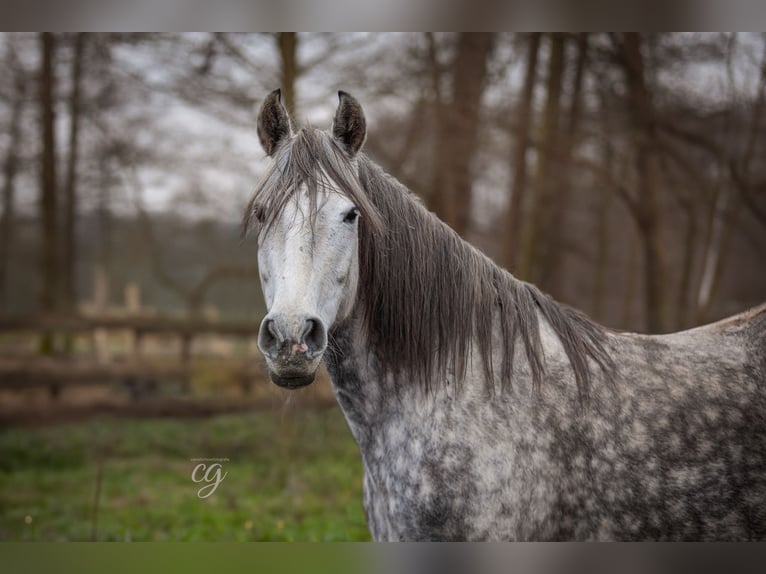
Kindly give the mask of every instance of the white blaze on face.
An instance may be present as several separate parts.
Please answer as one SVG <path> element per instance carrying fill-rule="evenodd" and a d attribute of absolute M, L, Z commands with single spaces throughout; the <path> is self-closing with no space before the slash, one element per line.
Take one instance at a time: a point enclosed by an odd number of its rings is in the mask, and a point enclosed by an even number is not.
<path fill-rule="evenodd" d="M 259 239 L 258 258 L 261 283 L 269 314 L 280 313 L 291 323 L 300 321 L 305 316 L 318 317 L 327 329 L 349 314 L 354 303 L 358 278 L 358 218 L 349 215 L 356 207 L 340 193 L 320 193 L 317 199 L 318 209 L 313 227 L 309 213 L 309 198 L 302 189 L 290 201 L 268 233 Z"/>

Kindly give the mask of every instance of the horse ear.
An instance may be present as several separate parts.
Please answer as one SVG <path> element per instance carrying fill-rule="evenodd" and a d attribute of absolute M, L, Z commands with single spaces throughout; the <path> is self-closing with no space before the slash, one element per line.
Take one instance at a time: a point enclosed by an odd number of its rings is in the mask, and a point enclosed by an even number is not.
<path fill-rule="evenodd" d="M 261 107 L 257 121 L 257 130 L 259 139 L 264 150 L 268 156 L 272 156 L 278 147 L 284 140 L 292 135 L 292 131 L 289 117 L 287 111 L 281 102 L 281 90 L 277 89 L 270 93 L 266 98 Z"/>
<path fill-rule="evenodd" d="M 366 138 L 366 120 L 361 106 L 355 98 L 343 91 L 338 91 L 339 104 L 334 118 L 332 132 L 334 138 L 349 155 L 353 157 L 357 154 L 363 145 Z"/>

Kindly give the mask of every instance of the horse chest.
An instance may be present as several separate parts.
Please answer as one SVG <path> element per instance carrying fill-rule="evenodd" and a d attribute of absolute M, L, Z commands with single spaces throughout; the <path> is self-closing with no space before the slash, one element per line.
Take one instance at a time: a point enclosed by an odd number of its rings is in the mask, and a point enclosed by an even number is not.
<path fill-rule="evenodd" d="M 460 419 L 459 414 L 445 409 L 437 416 L 391 416 L 378 426 L 371 427 L 358 437 L 364 465 L 365 508 L 372 536 L 377 540 L 474 540 L 515 537 L 520 528 L 521 510 L 530 508 L 522 499 L 530 497 L 527 489 L 519 486 L 521 468 L 514 466 L 514 448 L 509 440 L 488 441 L 477 435 L 485 426 Z M 487 424 L 496 432 L 492 413 L 485 413 Z M 527 513 L 527 520 L 535 518 Z"/>
<path fill-rule="evenodd" d="M 473 457 L 468 447 L 448 446 L 425 431 L 398 422 L 381 433 L 378 440 L 360 444 L 365 468 L 364 488 L 365 492 L 365 507 L 372 536 L 378 540 L 437 540 L 470 538 L 471 505 L 477 502 L 475 476 L 470 467 Z"/>
<path fill-rule="evenodd" d="M 504 405 L 491 403 L 473 404 L 464 397 L 457 402 L 445 395 L 431 397 L 436 403 L 428 404 L 408 396 L 391 403 L 391 394 L 379 393 L 379 385 L 361 384 L 354 370 L 343 371 L 329 364 L 337 397 L 360 448 L 364 469 L 364 504 L 371 533 L 375 540 L 463 540 L 520 538 L 522 529 L 543 514 L 539 509 L 545 505 L 545 489 L 524 479 L 525 466 L 515 464 L 516 450 L 514 444 L 521 433 Z"/>

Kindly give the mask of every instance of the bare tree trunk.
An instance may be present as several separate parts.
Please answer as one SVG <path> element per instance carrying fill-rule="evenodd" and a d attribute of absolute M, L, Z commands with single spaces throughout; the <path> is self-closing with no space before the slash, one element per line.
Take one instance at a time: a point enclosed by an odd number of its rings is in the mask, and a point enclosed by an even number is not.
<path fill-rule="evenodd" d="M 628 267 L 628 271 L 623 302 L 622 323 L 621 327 L 624 329 L 636 330 L 637 326 L 634 325 L 633 316 L 633 302 L 635 295 L 635 288 L 637 281 L 636 275 L 638 274 L 638 251 L 637 244 L 639 240 L 638 233 L 633 229 L 631 229 L 629 244 Z"/>
<path fill-rule="evenodd" d="M 9 45 L 9 68 L 14 71 L 14 93 L 11 111 L 8 148 L 3 165 L 3 178 L 2 197 L 3 213 L 0 231 L 0 309 L 9 309 L 9 304 L 7 296 L 9 257 L 14 240 L 13 232 L 15 209 L 15 183 L 19 165 L 19 149 L 21 142 L 21 123 L 26 90 L 25 79 L 22 74 L 14 46 Z"/>
<path fill-rule="evenodd" d="M 41 33 L 40 38 L 41 53 L 40 84 L 40 113 L 42 150 L 40 167 L 41 249 L 41 271 L 43 279 L 42 300 L 42 310 L 49 313 L 56 308 L 59 279 L 58 255 L 56 242 L 58 237 L 57 222 L 56 160 L 55 145 L 55 101 L 54 96 L 55 86 L 54 65 L 56 49 L 56 39 L 52 33 Z"/>
<path fill-rule="evenodd" d="M 568 124 L 559 148 L 561 163 L 553 191 L 556 195 L 550 203 L 551 223 L 547 228 L 545 241 L 548 246 L 545 252 L 545 261 L 541 267 L 543 271 L 539 286 L 556 297 L 562 298 L 562 284 L 566 274 L 563 268 L 565 261 L 563 254 L 565 245 L 564 236 L 571 199 L 573 179 L 570 177 L 572 153 L 576 145 L 581 115 L 582 101 L 582 88 L 588 54 L 588 33 L 580 33 L 577 39 L 577 57 L 572 85 L 569 109 Z"/>
<path fill-rule="evenodd" d="M 296 92 L 295 85 L 298 74 L 297 55 L 297 46 L 298 44 L 297 33 L 293 32 L 282 32 L 277 34 L 277 41 L 281 63 L 281 80 L 282 100 L 290 115 L 294 118 L 297 110 L 296 105 Z"/>
<path fill-rule="evenodd" d="M 99 242 L 96 258 L 96 273 L 103 277 L 99 280 L 102 284 L 104 309 L 108 308 L 111 300 L 111 275 L 110 264 L 112 252 L 112 221 L 110 205 L 112 182 L 109 175 L 109 157 L 103 151 L 98 157 L 98 173 L 99 187 L 97 211 L 98 234 Z"/>
<path fill-rule="evenodd" d="M 536 281 L 540 271 L 536 261 L 541 253 L 540 237 L 544 224 L 545 211 L 549 206 L 549 196 L 554 178 L 551 172 L 553 161 L 558 155 L 557 146 L 564 62 L 565 41 L 563 33 L 555 33 L 550 35 L 551 50 L 548 65 L 548 75 L 546 83 L 546 101 L 543 122 L 541 130 L 534 184 L 532 188 L 530 212 L 525 231 L 518 274 L 523 280 Z"/>
<path fill-rule="evenodd" d="M 596 240 L 595 245 L 596 249 L 592 309 L 594 319 L 604 322 L 607 269 L 609 258 L 609 219 L 608 215 L 612 196 L 611 190 L 605 185 L 598 185 L 598 201 L 595 214 L 596 222 Z M 614 151 L 612 143 L 613 125 L 609 109 L 607 95 L 599 89 L 600 109 L 604 131 L 601 147 L 601 155 L 603 159 L 604 168 L 608 171 L 610 179 L 614 177 L 612 173 L 614 162 Z"/>
<path fill-rule="evenodd" d="M 54 66 L 56 47 L 56 40 L 52 33 L 41 33 L 40 38 L 41 62 L 39 84 L 40 123 L 42 147 L 40 167 L 41 253 L 40 261 L 42 281 L 41 308 L 44 313 L 50 313 L 56 311 L 60 280 L 57 241 L 58 233 L 56 216 L 57 212 L 55 138 L 55 122 L 54 95 L 55 85 Z M 53 342 L 50 335 L 46 333 L 40 341 L 40 351 L 49 354 L 53 349 Z"/>
<path fill-rule="evenodd" d="M 537 71 L 537 66 L 541 33 L 531 33 L 529 39 L 525 76 L 521 99 L 517 112 L 517 128 L 513 153 L 512 172 L 513 181 L 510 193 L 510 200 L 508 209 L 504 259 L 507 268 L 512 270 L 517 258 L 523 218 L 524 200 L 527 184 L 527 152 L 529 147 L 532 110 Z"/>
<path fill-rule="evenodd" d="M 605 313 L 605 303 L 607 268 L 609 257 L 609 210 L 611 199 L 611 195 L 605 187 L 599 187 L 599 201 L 596 211 L 596 246 L 595 273 L 592 306 L 593 318 L 599 321 L 604 321 Z"/>
<path fill-rule="evenodd" d="M 64 306 L 68 312 L 74 311 L 76 306 L 76 229 L 77 203 L 77 171 L 79 144 L 80 100 L 82 68 L 82 63 L 85 41 L 85 33 L 78 33 L 74 40 L 74 49 L 72 65 L 72 85 L 69 103 L 70 125 L 66 181 L 64 193 L 65 205 L 63 254 L 63 272 Z"/>
<path fill-rule="evenodd" d="M 695 322 L 699 324 L 706 321 L 713 296 L 713 287 L 717 280 L 716 276 L 720 267 L 719 263 L 723 245 L 730 232 L 731 222 L 730 192 L 725 189 L 721 189 L 717 196 L 711 215 L 710 228 L 710 235 L 703 263 L 703 269 L 698 291 L 695 318 Z"/>
<path fill-rule="evenodd" d="M 442 164 L 442 158 L 446 157 L 448 152 L 445 116 L 447 111 L 442 90 L 442 66 L 439 60 L 435 35 L 431 32 L 426 32 L 425 36 L 427 44 L 427 59 L 431 85 L 434 133 L 431 169 L 430 188 L 426 199 L 430 209 L 434 211 L 441 219 L 446 220 L 445 216 L 447 199 L 444 189 L 445 174 Z"/>
<path fill-rule="evenodd" d="M 686 207 L 686 218 L 687 216 L 684 242 L 683 259 L 682 263 L 681 276 L 677 300 L 677 321 L 676 326 L 677 330 L 681 330 L 687 327 L 688 322 L 689 300 L 689 296 L 695 250 L 695 242 L 697 235 L 697 210 L 694 202 L 694 198 L 689 198 Z"/>
<path fill-rule="evenodd" d="M 461 33 L 458 41 L 457 52 L 453 67 L 453 98 L 449 109 L 447 137 L 449 154 L 445 158 L 440 158 L 443 162 L 442 167 L 447 173 L 445 191 L 448 197 L 446 220 L 459 234 L 464 236 L 468 230 L 470 222 L 472 193 L 472 165 L 478 143 L 479 113 L 488 63 L 494 45 L 494 33 Z"/>
<path fill-rule="evenodd" d="M 656 159 L 654 155 L 655 128 L 651 96 L 646 84 L 644 60 L 641 49 L 642 39 L 638 33 L 625 33 L 621 47 L 624 72 L 628 91 L 628 109 L 631 119 L 636 157 L 636 172 L 639 186 L 638 201 L 640 213 L 639 223 L 645 267 L 644 273 L 645 285 L 645 305 L 648 330 L 652 332 L 664 332 L 667 328 L 667 312 L 665 292 L 665 265 L 662 248 L 660 208 L 656 174 Z"/>

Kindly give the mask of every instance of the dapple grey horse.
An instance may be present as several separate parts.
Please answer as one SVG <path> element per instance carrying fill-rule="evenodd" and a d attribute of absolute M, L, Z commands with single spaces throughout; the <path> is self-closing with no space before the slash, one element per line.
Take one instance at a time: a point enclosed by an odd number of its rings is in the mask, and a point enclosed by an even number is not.
<path fill-rule="evenodd" d="M 721 540 L 766 538 L 766 305 L 705 327 L 659 337 L 617 332 L 599 325 L 512 276 L 460 238 L 409 191 L 360 152 L 366 136 L 366 121 L 360 103 L 343 91 L 330 133 L 307 127 L 295 132 L 277 90 L 265 99 L 257 121 L 258 136 L 271 163 L 245 214 L 245 230 L 255 228 L 261 282 L 268 310 L 258 340 L 274 384 L 293 389 L 311 383 L 322 360 L 326 363 L 337 398 L 360 449 L 364 470 L 364 502 L 370 530 L 375 540 Z"/>

